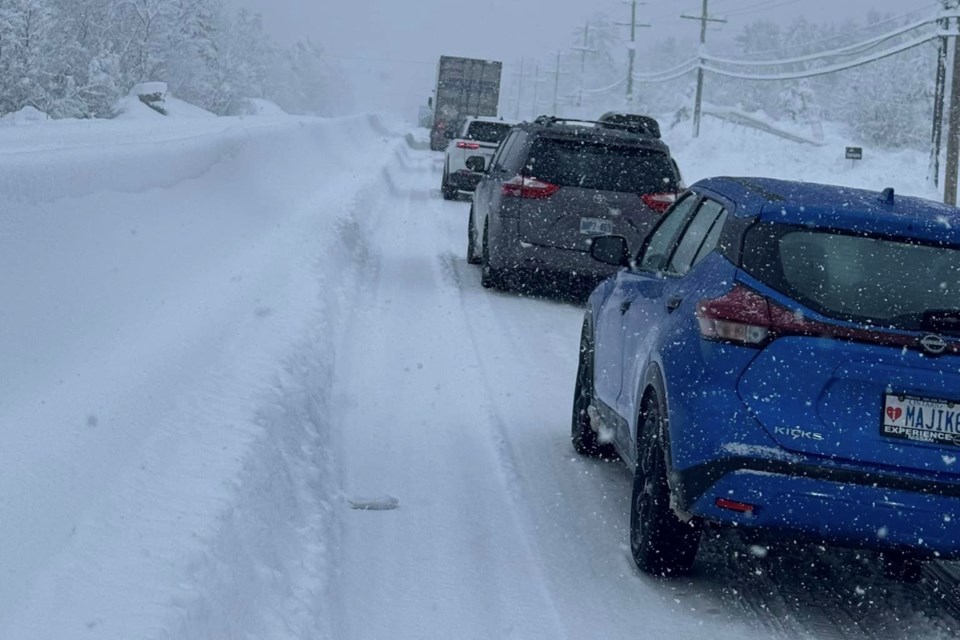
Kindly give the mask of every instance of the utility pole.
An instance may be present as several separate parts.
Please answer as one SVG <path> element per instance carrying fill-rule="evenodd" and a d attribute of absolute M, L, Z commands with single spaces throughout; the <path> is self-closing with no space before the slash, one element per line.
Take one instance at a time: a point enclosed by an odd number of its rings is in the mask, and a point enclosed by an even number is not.
<path fill-rule="evenodd" d="M 727 23 L 725 19 L 714 18 L 709 15 L 709 0 L 703 0 L 702 8 L 702 12 L 700 16 L 694 16 L 682 15 L 682 19 L 689 19 L 701 21 L 700 42 L 700 59 L 698 69 L 697 87 L 696 94 L 694 114 L 694 138 L 699 137 L 700 131 L 700 124 L 702 112 L 702 106 L 704 79 L 704 72 L 705 60 L 703 56 L 705 52 L 707 29 L 708 24 L 712 22 L 717 23 Z"/>
<path fill-rule="evenodd" d="M 944 178 L 943 199 L 945 203 L 956 205 L 957 199 L 957 158 L 960 154 L 956 149 L 951 152 L 951 142 L 956 148 L 958 131 L 954 127 L 958 100 L 956 79 L 957 75 L 956 36 L 941 36 L 937 59 L 937 82 L 933 106 L 933 123 L 932 148 L 930 154 L 930 171 L 934 185 L 940 185 L 940 155 L 943 145 L 945 105 L 947 90 L 947 65 L 953 48 L 953 85 L 950 98 L 950 129 L 947 133 L 947 165 Z M 956 0 L 942 0 L 944 15 L 957 9 L 960 1 Z M 950 30 L 951 20 L 948 16 L 937 21 L 937 25 L 945 33 Z M 951 41 L 955 44 L 951 48 Z"/>
<path fill-rule="evenodd" d="M 553 110 L 552 115 L 557 116 L 558 114 L 560 77 L 568 73 L 561 70 L 562 58 L 562 51 L 558 49 L 556 56 L 556 67 L 554 73 L 555 77 L 553 97 Z"/>
<path fill-rule="evenodd" d="M 541 81 L 540 76 L 540 66 L 538 62 L 535 68 L 534 79 L 533 107 L 532 111 L 533 111 L 532 119 L 536 119 L 539 115 L 537 114 L 539 101 L 539 85 Z"/>
<path fill-rule="evenodd" d="M 949 115 L 949 135 L 947 141 L 946 172 L 944 183 L 944 202 L 951 206 L 957 206 L 958 171 L 960 173 L 960 48 L 958 48 L 958 35 L 953 35 L 949 38 L 952 42 L 953 59 L 952 70 L 952 82 Z M 944 0 L 944 10 L 957 9 L 957 3 L 949 0 Z M 960 27 L 960 19 L 955 18 L 949 21 L 954 28 Z"/>
<path fill-rule="evenodd" d="M 514 121 L 519 122 L 520 118 L 522 99 L 522 94 L 525 77 L 525 73 L 524 69 L 525 65 L 525 58 L 521 58 L 519 77 L 519 82 L 517 92 L 517 100 Z"/>
<path fill-rule="evenodd" d="M 558 108 L 559 86 L 561 71 L 561 53 L 558 49 L 556 57 L 556 63 L 555 78 L 553 100 L 553 108 L 552 115 L 557 117 Z"/>
<path fill-rule="evenodd" d="M 573 47 L 573 50 L 581 52 L 581 62 L 579 84 L 578 94 L 576 103 L 578 107 L 582 106 L 583 93 L 585 82 L 585 66 L 588 53 L 596 53 L 597 51 L 589 47 L 590 24 L 588 20 L 585 26 L 583 36 L 583 44 L 579 47 Z"/>
<path fill-rule="evenodd" d="M 628 61 L 627 82 L 626 97 L 628 109 L 632 109 L 634 104 L 634 75 L 636 52 L 636 30 L 639 28 L 651 28 L 651 24 L 637 22 L 637 6 L 648 4 L 645 2 L 639 2 L 636 0 L 631 0 L 631 19 L 629 23 L 618 23 L 618 25 L 630 27 L 630 43 L 628 46 Z"/>
<path fill-rule="evenodd" d="M 945 105 L 949 40 L 944 36 L 939 38 L 934 104 L 931 157 L 930 164 L 930 177 L 936 187 L 940 185 L 940 168 L 943 132 L 943 119 L 945 111 Z M 947 20 L 939 20 L 938 25 L 944 32 L 947 27 Z"/>

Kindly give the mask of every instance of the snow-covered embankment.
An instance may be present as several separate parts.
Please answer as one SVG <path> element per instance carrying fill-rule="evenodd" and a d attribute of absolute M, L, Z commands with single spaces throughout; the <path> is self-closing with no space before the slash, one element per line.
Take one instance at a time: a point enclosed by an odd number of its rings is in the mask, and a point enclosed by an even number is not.
<path fill-rule="evenodd" d="M 324 576 L 334 471 L 324 451 L 327 392 L 344 305 L 365 257 L 356 217 L 364 212 L 361 193 L 383 189 L 382 170 L 402 151 L 403 140 L 376 118 L 361 117 L 337 121 L 272 118 L 161 122 L 73 122 L 0 129 L 0 434 L 0 638 L 178 638 L 323 636 Z"/>

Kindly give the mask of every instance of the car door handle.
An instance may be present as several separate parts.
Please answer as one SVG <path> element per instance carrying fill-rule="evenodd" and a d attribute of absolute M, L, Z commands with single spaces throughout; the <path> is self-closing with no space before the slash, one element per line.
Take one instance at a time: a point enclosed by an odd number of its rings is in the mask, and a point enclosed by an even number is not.
<path fill-rule="evenodd" d="M 681 305 L 683 301 L 683 297 L 673 297 L 667 300 L 666 305 L 668 312 L 672 312 L 678 309 Z"/>
<path fill-rule="evenodd" d="M 632 305 L 632 301 L 628 301 L 621 302 L 620 309 L 621 315 L 625 315 L 628 312 Z"/>

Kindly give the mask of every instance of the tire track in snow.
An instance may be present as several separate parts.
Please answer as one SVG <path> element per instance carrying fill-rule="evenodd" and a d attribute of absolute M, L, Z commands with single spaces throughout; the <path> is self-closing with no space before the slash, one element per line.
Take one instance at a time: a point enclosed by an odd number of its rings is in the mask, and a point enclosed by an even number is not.
<path fill-rule="evenodd" d="M 435 284 L 457 291 L 472 356 L 463 358 L 463 366 L 480 368 L 484 417 L 492 432 L 500 472 L 507 480 L 510 500 L 521 521 L 524 539 L 541 559 L 544 575 L 537 581 L 547 591 L 568 637 L 581 637 L 586 629 L 612 637 L 635 635 L 638 614 L 649 618 L 647 629 L 654 637 L 668 629 L 673 638 L 700 637 L 697 624 L 708 624 L 712 637 L 838 638 L 952 637 L 955 627 L 950 620 L 938 620 L 935 606 L 941 596 L 926 587 L 903 587 L 885 582 L 875 566 L 849 566 L 850 552 L 828 552 L 824 566 L 811 570 L 809 557 L 801 552 L 788 560 L 750 557 L 746 543 L 729 537 L 707 542 L 695 576 L 688 580 L 658 581 L 636 573 L 625 544 L 630 476 L 616 466 L 574 458 L 567 439 L 567 396 L 572 389 L 580 311 L 567 305 L 481 290 L 478 271 L 465 263 L 467 206 L 439 202 L 435 193 L 418 214 L 442 227 L 446 240 L 422 230 L 435 241 Z M 413 172 L 427 164 L 408 152 L 411 162 L 402 166 L 412 174 L 396 178 L 402 192 L 420 197 L 439 180 L 438 162 L 434 161 L 431 179 L 421 182 Z M 589 612 L 602 610 L 604 615 L 593 619 Z M 863 596 L 856 594 L 860 585 L 868 585 Z"/>
<path fill-rule="evenodd" d="M 500 442 L 501 463 L 516 480 L 512 498 L 525 513 L 524 523 L 543 560 L 548 584 L 569 637 L 603 634 L 609 637 L 633 637 L 638 616 L 644 619 L 651 638 L 668 634 L 681 638 L 700 636 L 702 621 L 681 610 L 670 588 L 659 589 L 654 581 L 638 575 L 630 559 L 624 560 L 629 482 L 626 472 L 618 465 L 580 459 L 574 455 L 569 443 L 568 394 L 572 394 L 576 362 L 576 345 L 583 310 L 569 304 L 488 291 L 480 287 L 478 269 L 465 263 L 467 208 L 463 207 L 461 217 L 445 221 L 454 248 L 441 258 L 452 282 L 461 283 L 460 301 L 471 325 L 470 340 L 483 365 L 485 382 L 491 402 L 487 409 Z M 719 618 L 711 625 L 715 638 L 743 638 L 742 631 L 730 631 L 730 621 Z M 663 614 L 672 610 L 677 614 L 676 623 Z M 562 398 L 559 409 L 555 399 Z M 537 407 L 551 408 L 547 413 Z"/>
<path fill-rule="evenodd" d="M 888 637 L 902 634 L 941 637 L 941 630 L 950 633 L 951 628 L 922 615 L 903 618 L 895 612 L 897 603 L 904 604 L 902 594 L 866 607 L 850 594 L 856 594 L 856 573 L 851 576 L 849 567 L 835 566 L 825 579 L 813 579 L 814 588 L 797 565 L 790 570 L 774 571 L 768 562 L 750 558 L 745 543 L 731 540 L 705 544 L 708 559 L 698 562 L 698 574 L 688 586 L 672 584 L 678 601 L 700 602 L 700 609 L 715 615 L 723 611 L 739 611 L 744 619 L 751 620 L 770 637 L 834 639 Z M 512 353 L 530 369 L 529 377 L 549 379 L 558 364 L 557 354 L 571 351 L 571 341 L 556 331 L 535 328 L 556 326 L 560 304 L 481 290 L 478 285 L 478 270 L 466 264 L 462 252 L 452 251 L 441 258 L 451 283 L 460 284 L 465 313 L 473 323 L 471 338 L 478 355 L 489 351 L 489 340 L 477 340 L 481 335 L 506 344 L 494 351 Z M 503 416 L 503 406 L 493 405 L 487 408 L 498 431 L 503 466 L 517 479 L 516 501 L 523 504 L 524 466 L 511 442 L 510 418 Z M 447 225 L 451 238 L 466 237 L 465 210 L 462 219 Z M 519 327 L 516 314 L 503 312 L 518 303 L 528 307 Z M 923 595 L 909 599 L 912 606 L 929 610 Z M 486 367 L 485 381 L 497 379 L 496 371 Z M 628 550 L 622 545 L 629 571 L 634 571 Z M 883 584 L 883 576 L 873 575 L 867 580 Z M 497 397 L 496 389 L 488 386 L 489 397 Z M 735 554 L 749 559 L 745 562 L 734 559 Z M 571 366 L 569 385 L 572 391 L 573 370 Z M 704 569 L 715 575 L 702 576 Z"/>
<path fill-rule="evenodd" d="M 474 405 L 476 367 L 456 353 L 464 323 L 441 268 L 430 258 L 437 235 L 426 216 L 444 214 L 443 203 L 422 197 L 431 192 L 421 172 L 389 171 L 393 187 L 373 205 L 378 211 L 362 223 L 371 240 L 378 267 L 375 280 L 364 284 L 349 331 L 344 335 L 345 352 L 338 364 L 338 377 L 345 381 L 338 394 L 345 409 L 334 419 L 341 426 L 345 495 L 393 493 L 399 500 L 399 510 L 377 513 L 343 512 L 344 541 L 341 584 L 348 609 L 339 637 L 382 637 L 387 633 L 408 637 L 557 637 L 559 628 L 541 594 L 529 593 L 529 575 L 534 568 L 517 537 L 516 514 L 503 502 L 507 481 L 490 472 L 485 462 L 494 449 L 472 413 L 462 413 L 460 405 Z M 363 613 L 375 602 L 377 610 L 373 617 Z M 462 396 L 451 404 L 451 393 Z"/>

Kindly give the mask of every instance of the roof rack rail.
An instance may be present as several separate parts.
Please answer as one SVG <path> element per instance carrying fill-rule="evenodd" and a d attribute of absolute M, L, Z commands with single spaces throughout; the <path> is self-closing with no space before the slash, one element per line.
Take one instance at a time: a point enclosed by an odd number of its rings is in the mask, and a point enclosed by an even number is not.
<path fill-rule="evenodd" d="M 604 123 L 597 121 L 579 119 L 545 115 L 541 115 L 534 120 L 534 124 L 538 124 L 548 126 L 561 123 L 590 124 L 599 125 Z"/>
<path fill-rule="evenodd" d="M 552 126 L 558 124 L 582 124 L 595 125 L 602 128 L 619 130 L 631 132 L 636 129 L 636 125 L 624 123 L 606 122 L 572 118 L 566 118 L 555 116 L 541 115 L 532 122 L 535 124 L 546 126 Z"/>

